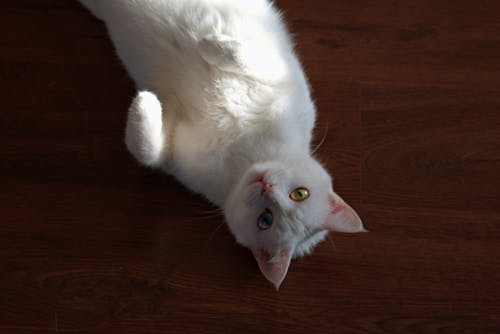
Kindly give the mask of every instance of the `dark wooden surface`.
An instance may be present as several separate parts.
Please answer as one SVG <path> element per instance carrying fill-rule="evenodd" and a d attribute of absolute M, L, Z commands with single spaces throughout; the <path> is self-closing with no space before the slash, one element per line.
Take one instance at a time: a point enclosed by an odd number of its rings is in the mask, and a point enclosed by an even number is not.
<path fill-rule="evenodd" d="M 0 333 L 438 333 L 500 333 L 500 5 L 498 1 L 356 1 L 340 0 L 278 1 L 296 38 L 299 53 L 310 78 L 319 112 L 315 143 L 329 126 L 326 139 L 318 154 L 335 176 L 335 187 L 357 210 L 372 233 L 360 235 L 332 235 L 333 243 L 323 242 L 312 256 L 295 261 L 279 293 L 263 279 L 249 252 L 237 246 L 210 206 L 166 175 L 139 167 L 126 150 L 122 140 L 127 107 L 134 93 L 133 85 L 114 55 L 103 25 L 72 0 L 4 0 L 0 2 L 0 186 Z"/>

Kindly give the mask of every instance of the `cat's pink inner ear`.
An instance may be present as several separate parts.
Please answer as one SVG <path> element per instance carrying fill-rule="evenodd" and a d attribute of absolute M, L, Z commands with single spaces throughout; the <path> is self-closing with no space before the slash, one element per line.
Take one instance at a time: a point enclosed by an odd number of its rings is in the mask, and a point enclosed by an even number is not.
<path fill-rule="evenodd" d="M 364 232 L 368 231 L 364 227 L 360 218 L 357 214 L 339 195 L 332 191 L 329 195 L 329 199 L 331 207 L 331 211 L 324 224 L 323 227 L 329 231 L 351 233 Z"/>
<path fill-rule="evenodd" d="M 275 287 L 278 290 L 286 275 L 291 261 L 292 253 L 293 253 L 292 248 L 286 248 L 279 251 L 273 255 L 267 251 L 262 249 L 251 250 L 258 264 L 261 273 L 265 276 L 267 280 L 271 282 Z"/>

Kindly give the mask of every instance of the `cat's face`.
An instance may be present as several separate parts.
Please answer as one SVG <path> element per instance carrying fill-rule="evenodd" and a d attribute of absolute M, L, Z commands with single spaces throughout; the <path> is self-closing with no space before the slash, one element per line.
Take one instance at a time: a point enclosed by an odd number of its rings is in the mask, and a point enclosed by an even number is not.
<path fill-rule="evenodd" d="M 284 161 L 277 161 L 255 164 L 244 175 L 237 186 L 231 193 L 226 202 L 224 210 L 227 222 L 238 243 L 252 250 L 263 274 L 278 288 L 286 274 L 291 258 L 310 253 L 316 244 L 325 238 L 328 231 L 359 232 L 364 230 L 361 221 L 357 215 L 332 189 L 330 176 L 318 162 L 309 157 L 294 157 Z"/>

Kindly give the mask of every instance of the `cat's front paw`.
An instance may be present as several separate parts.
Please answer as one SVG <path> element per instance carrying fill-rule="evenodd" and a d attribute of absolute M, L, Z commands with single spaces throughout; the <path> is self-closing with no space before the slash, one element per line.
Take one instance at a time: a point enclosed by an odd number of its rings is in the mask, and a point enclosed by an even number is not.
<path fill-rule="evenodd" d="M 162 111 L 161 104 L 155 94 L 147 91 L 140 91 L 134 99 L 129 109 L 126 131 L 125 136 L 125 140 L 127 147 L 131 153 L 138 161 L 147 166 L 157 166 L 161 161 L 161 154 L 163 150 L 164 140 L 163 132 Z"/>
<path fill-rule="evenodd" d="M 142 115 L 152 121 L 159 121 L 161 124 L 161 117 L 162 109 L 161 104 L 157 97 L 154 93 L 147 91 L 140 91 L 134 99 L 130 108 L 134 110 Z"/>

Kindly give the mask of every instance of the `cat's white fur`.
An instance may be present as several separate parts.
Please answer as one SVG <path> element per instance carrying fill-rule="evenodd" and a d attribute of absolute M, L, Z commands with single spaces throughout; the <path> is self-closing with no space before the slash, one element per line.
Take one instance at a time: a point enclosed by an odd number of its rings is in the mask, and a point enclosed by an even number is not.
<path fill-rule="evenodd" d="M 139 90 L 129 110 L 125 141 L 130 152 L 144 165 L 158 167 L 175 176 L 190 189 L 204 195 L 213 203 L 223 208 L 228 226 L 238 242 L 252 250 L 263 273 L 277 288 L 285 276 L 291 258 L 308 253 L 329 231 L 358 232 L 364 230 L 358 216 L 332 189 L 330 176 L 312 156 L 310 146 L 315 119 L 315 107 L 311 99 L 309 86 L 280 15 L 271 3 L 265 0 L 79 0 L 105 23 L 120 57 Z M 255 223 L 265 208 L 273 212 L 274 219 L 271 228 L 263 231 Z M 301 203 L 291 200 L 288 193 L 300 186 L 308 188 L 311 196 Z M 273 189 L 263 192 L 264 185 L 271 185 Z"/>

